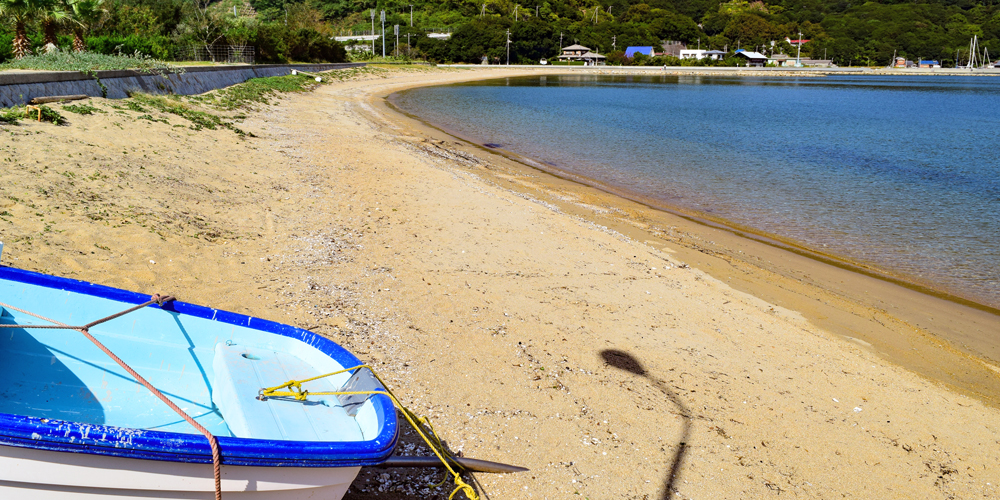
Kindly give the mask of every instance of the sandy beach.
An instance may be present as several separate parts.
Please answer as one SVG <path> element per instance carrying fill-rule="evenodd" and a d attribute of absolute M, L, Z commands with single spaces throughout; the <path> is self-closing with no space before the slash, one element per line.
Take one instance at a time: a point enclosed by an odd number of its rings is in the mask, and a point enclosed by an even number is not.
<path fill-rule="evenodd" d="M 395 110 L 385 99 L 394 92 L 415 86 L 515 75 L 525 70 L 416 68 L 351 70 L 350 77 L 246 113 L 239 127 L 255 136 L 242 138 L 229 130 L 191 130 L 183 119 L 151 110 L 151 120 L 102 98 L 88 101 L 106 112 L 68 116 L 67 127 L 27 121 L 17 126 L 1 125 L 0 239 L 5 245 L 1 264 L 145 292 L 168 293 L 186 301 L 289 323 L 328 336 L 372 363 L 413 411 L 429 417 L 450 448 L 470 457 L 523 465 L 530 473 L 475 476 L 487 498 L 838 498 L 1000 498 L 1000 319 L 993 310 L 942 298 L 822 256 L 648 204 L 532 168 L 514 157 L 469 144 Z M 450 483 L 434 488 L 445 477 L 431 470 L 364 470 L 346 498 L 448 498 Z M 413 436 L 403 435 L 399 452 L 422 453 Z"/>

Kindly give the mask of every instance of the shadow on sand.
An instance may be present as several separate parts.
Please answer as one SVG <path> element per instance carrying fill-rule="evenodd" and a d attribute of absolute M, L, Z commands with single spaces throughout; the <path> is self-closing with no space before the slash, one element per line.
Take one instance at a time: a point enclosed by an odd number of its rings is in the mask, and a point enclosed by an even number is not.
<path fill-rule="evenodd" d="M 600 356 L 608 365 L 644 378 L 665 395 L 677 408 L 678 413 L 682 418 L 683 426 L 681 436 L 671 461 L 669 471 L 665 479 L 663 493 L 661 498 L 665 500 L 671 498 L 679 472 L 683 462 L 692 427 L 690 411 L 676 393 L 664 382 L 652 376 L 635 357 L 628 353 L 620 350 L 609 349 L 601 351 Z"/>

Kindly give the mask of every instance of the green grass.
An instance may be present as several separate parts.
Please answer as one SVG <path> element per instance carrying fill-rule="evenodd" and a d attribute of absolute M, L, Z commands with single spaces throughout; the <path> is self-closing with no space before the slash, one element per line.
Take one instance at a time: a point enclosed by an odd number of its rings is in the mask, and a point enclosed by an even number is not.
<path fill-rule="evenodd" d="M 229 129 L 241 136 L 246 136 L 245 132 L 234 125 L 231 121 L 227 121 L 221 117 L 211 113 L 194 109 L 187 104 L 175 98 L 170 97 L 136 93 L 125 101 L 125 106 L 129 109 L 134 111 L 143 112 L 150 108 L 161 112 L 178 116 L 191 122 L 190 129 L 195 130 L 209 129 L 214 130 L 221 128 Z M 169 123 L 164 120 L 155 119 L 150 115 L 143 115 L 138 118 Z"/>
<path fill-rule="evenodd" d="M 192 123 L 191 128 L 195 130 L 207 129 L 214 130 L 225 125 L 222 118 L 213 114 L 193 109 L 183 102 L 173 100 L 165 97 L 138 93 L 131 96 L 125 103 L 129 109 L 141 112 L 145 111 L 144 105 L 164 113 L 171 114 L 184 118 Z"/>
<path fill-rule="evenodd" d="M 103 70 L 134 70 L 154 74 L 183 72 L 183 69 L 145 55 L 138 52 L 132 55 L 111 55 L 88 52 L 69 52 L 57 50 L 49 53 L 32 55 L 19 59 L 0 64 L 0 71 L 12 69 L 51 71 L 78 71 L 86 73 Z"/>
<path fill-rule="evenodd" d="M 75 104 L 63 105 L 62 109 L 69 112 L 82 115 L 90 115 L 96 113 L 107 113 L 103 110 L 89 104 L 83 103 L 81 104 Z"/>
<path fill-rule="evenodd" d="M 273 97 L 280 93 L 301 92 L 310 88 L 317 83 L 313 77 L 301 74 L 293 75 L 258 78 L 251 79 L 241 84 L 221 89 L 196 99 L 217 109 L 224 110 L 233 110 L 250 106 L 256 104 L 270 104 Z"/>

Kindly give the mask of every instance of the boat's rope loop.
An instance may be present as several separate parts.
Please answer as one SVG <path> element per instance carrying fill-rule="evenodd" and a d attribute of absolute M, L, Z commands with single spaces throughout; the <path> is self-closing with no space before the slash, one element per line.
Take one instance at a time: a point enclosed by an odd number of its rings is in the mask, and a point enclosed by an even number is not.
<path fill-rule="evenodd" d="M 290 380 L 280 385 L 259 390 L 259 399 L 264 400 L 270 397 L 292 397 L 301 401 L 306 401 L 308 396 L 337 395 L 363 395 L 380 394 L 388 396 L 404 416 L 412 427 L 422 438 L 453 477 L 456 487 L 449 496 L 451 500 L 458 492 L 463 491 L 470 500 L 480 499 L 474 488 L 463 480 L 458 472 L 452 467 L 462 468 L 444 445 L 427 418 L 421 418 L 400 403 L 398 399 L 374 370 L 368 365 L 360 365 L 301 380 Z M 365 391 L 322 391 L 313 392 L 302 388 L 302 384 L 327 377 L 343 373 L 353 372 L 366 368 L 378 381 L 385 390 Z"/>
<path fill-rule="evenodd" d="M 7 304 L 0 302 L 0 306 L 52 323 L 52 325 L 0 325 L 0 328 L 16 328 L 69 329 L 79 331 L 141 384 L 208 439 L 212 452 L 214 473 L 215 495 L 216 500 L 222 500 L 221 479 L 221 452 L 216 437 L 175 404 L 89 333 L 92 327 L 154 304 L 161 306 L 166 303 L 176 299 L 171 296 L 162 296 L 158 294 L 154 294 L 149 301 L 81 326 L 71 326 Z"/>

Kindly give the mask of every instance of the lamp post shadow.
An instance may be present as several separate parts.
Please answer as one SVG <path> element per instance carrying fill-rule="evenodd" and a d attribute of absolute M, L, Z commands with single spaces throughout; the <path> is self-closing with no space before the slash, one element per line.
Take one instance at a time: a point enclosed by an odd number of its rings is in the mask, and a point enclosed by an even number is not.
<path fill-rule="evenodd" d="M 613 349 L 607 349 L 600 352 L 601 357 L 608 365 L 644 378 L 665 395 L 677 408 L 682 420 L 682 431 L 681 436 L 671 461 L 669 471 L 665 479 L 662 500 L 668 500 L 672 492 L 685 456 L 692 425 L 690 411 L 677 394 L 661 380 L 652 376 L 635 357 L 624 351 Z"/>

